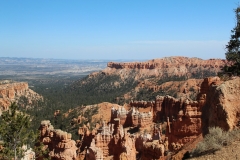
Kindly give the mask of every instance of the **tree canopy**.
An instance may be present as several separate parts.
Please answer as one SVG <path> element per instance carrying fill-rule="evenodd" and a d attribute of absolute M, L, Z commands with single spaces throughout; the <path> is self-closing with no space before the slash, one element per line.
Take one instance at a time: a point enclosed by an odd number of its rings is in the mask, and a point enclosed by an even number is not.
<path fill-rule="evenodd" d="M 225 66 L 224 69 L 225 72 L 231 73 L 235 75 L 240 75 L 240 7 L 237 7 L 237 9 L 235 9 L 236 23 L 235 27 L 231 30 L 231 35 L 230 40 L 226 46 L 226 48 L 227 52 L 225 54 L 228 61 L 232 62 L 231 66 Z"/>
<path fill-rule="evenodd" d="M 10 159 L 14 158 L 15 160 L 22 157 L 24 153 L 24 151 L 23 146 L 32 143 L 34 140 L 34 134 L 32 130 L 30 130 L 31 125 L 31 121 L 30 117 L 26 114 L 22 112 L 18 111 L 18 106 L 14 103 L 10 106 L 8 111 L 4 111 L 0 117 L 0 125 L 1 123 L 0 130 L 0 138 L 2 142 L 2 146 L 0 150 L 0 158 L 3 159 Z"/>

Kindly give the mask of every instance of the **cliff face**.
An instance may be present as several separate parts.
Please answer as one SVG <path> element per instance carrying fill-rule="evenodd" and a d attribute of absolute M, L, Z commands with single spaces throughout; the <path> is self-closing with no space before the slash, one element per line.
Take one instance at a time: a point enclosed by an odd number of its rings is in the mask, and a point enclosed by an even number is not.
<path fill-rule="evenodd" d="M 121 74 L 123 78 L 126 76 L 126 71 L 129 70 L 136 70 L 140 73 L 137 77 L 151 76 L 154 75 L 162 77 L 167 76 L 185 76 L 189 78 L 198 76 L 199 77 L 206 77 L 206 74 L 211 72 L 216 74 L 225 65 L 229 63 L 225 60 L 219 59 L 215 59 L 203 60 L 198 58 L 176 57 L 168 57 L 160 59 L 155 59 L 145 62 L 141 62 L 119 63 L 109 62 L 107 66 L 109 67 L 102 72 L 109 73 L 117 72 L 119 74 Z"/>
<path fill-rule="evenodd" d="M 87 92 L 82 94 L 87 94 L 96 95 L 105 101 L 109 101 L 109 99 L 114 97 L 116 103 L 123 103 L 129 100 L 133 99 L 140 100 L 142 99 L 147 100 L 151 100 L 157 95 L 170 95 L 176 97 L 181 97 L 180 92 L 188 92 L 194 97 L 195 95 L 195 91 L 201 86 L 195 86 L 200 83 L 201 80 L 195 81 L 194 80 L 187 82 L 185 86 L 179 83 L 173 85 L 176 85 L 176 88 L 179 92 L 174 89 L 174 91 L 171 90 L 172 84 L 170 81 L 184 81 L 191 78 L 203 79 L 205 77 L 216 76 L 221 69 L 224 65 L 228 64 L 227 60 L 216 59 L 204 60 L 196 58 L 178 57 L 167 57 L 169 58 L 156 59 L 144 62 L 120 63 L 116 63 L 112 62 L 108 63 L 108 67 L 101 71 L 92 73 L 87 77 L 76 82 L 72 85 L 72 89 L 82 91 L 87 90 Z M 92 87 L 92 92 L 88 91 Z M 146 96 L 145 92 L 146 93 L 150 96 Z M 98 102 L 92 102 L 95 103 L 100 103 Z M 189 85 L 194 83 L 194 85 Z"/>
<path fill-rule="evenodd" d="M 170 144 L 170 148 L 173 150 L 177 150 L 181 148 L 181 146 L 187 143 L 192 141 L 198 137 L 199 137 L 202 132 L 202 127 L 206 128 L 204 125 L 205 121 L 202 123 L 202 112 L 207 106 L 206 102 L 207 96 L 210 103 L 212 100 L 212 98 L 209 98 L 213 95 L 211 91 L 212 86 L 217 85 L 221 83 L 220 79 L 217 77 L 211 77 L 209 78 L 205 78 L 201 84 L 198 91 L 198 95 L 196 101 L 191 100 L 187 95 L 180 98 L 176 98 L 169 96 L 157 96 L 155 101 L 151 102 L 141 101 L 134 101 L 130 103 L 131 106 L 137 108 L 139 114 L 141 114 L 140 109 L 144 108 L 145 111 L 150 110 L 153 115 L 152 121 L 156 122 L 160 122 L 167 121 L 166 135 Z M 134 124 L 135 117 L 132 117 L 132 123 L 128 123 L 128 125 Z M 129 117 L 127 113 L 125 117 Z M 214 117 L 212 117 L 208 115 L 210 119 Z M 144 116 L 139 116 L 142 118 Z"/>
<path fill-rule="evenodd" d="M 173 68 L 178 67 L 183 69 L 179 71 L 184 71 L 184 68 L 191 67 L 197 68 L 200 67 L 208 68 L 209 67 L 214 68 L 218 68 L 227 63 L 226 62 L 225 60 L 218 59 L 214 59 L 204 60 L 197 58 L 179 57 L 164 57 L 166 58 L 159 59 L 155 59 L 145 62 L 141 62 L 131 63 L 133 62 L 125 63 L 119 63 L 109 62 L 107 66 L 110 68 L 121 69 L 127 68 L 128 69 L 148 69 L 167 68 Z"/>
<path fill-rule="evenodd" d="M 203 118 L 205 121 L 206 126 L 204 126 L 205 128 L 213 126 L 218 126 L 226 130 L 233 129 L 239 127 L 240 123 L 240 77 L 220 83 L 211 85 L 211 87 L 210 87 L 207 95 L 207 99 L 205 108 L 203 112 Z"/>
<path fill-rule="evenodd" d="M 139 109 L 140 108 L 151 108 L 153 116 L 148 122 L 146 126 L 150 125 L 154 122 L 162 122 L 167 121 L 167 127 L 165 132 L 169 142 L 171 144 L 170 147 L 171 150 L 178 150 L 185 144 L 195 139 L 202 133 L 202 129 L 201 114 L 202 108 L 205 103 L 205 95 L 201 95 L 197 100 L 198 101 L 193 101 L 187 97 L 183 97 L 179 99 L 169 96 L 157 96 L 155 102 L 149 103 L 151 102 L 131 102 L 130 105 L 135 107 Z M 141 119 L 145 116 L 140 115 Z M 139 124 L 140 127 L 146 127 Z M 139 115 L 144 113 L 139 112 Z M 133 123 L 135 118 L 132 118 Z"/>
<path fill-rule="evenodd" d="M 27 100 L 27 104 L 31 105 L 33 100 L 38 100 L 42 99 L 42 97 L 28 87 L 28 83 L 24 82 L 13 82 L 5 81 L 1 83 L 0 84 L 0 110 L 7 110 L 11 103 L 14 102 L 18 102 L 22 96 L 26 98 Z M 29 106 L 24 106 L 27 107 Z"/>

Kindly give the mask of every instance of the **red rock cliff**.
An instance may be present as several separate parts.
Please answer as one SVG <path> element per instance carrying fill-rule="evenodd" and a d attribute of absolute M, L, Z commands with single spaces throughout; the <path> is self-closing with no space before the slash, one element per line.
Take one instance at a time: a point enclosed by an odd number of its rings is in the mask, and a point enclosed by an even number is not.
<path fill-rule="evenodd" d="M 240 126 L 240 77 L 236 77 L 232 79 L 221 83 L 213 83 L 209 88 L 206 100 L 206 104 L 203 111 L 204 128 L 206 129 L 209 127 L 218 126 L 224 129 L 225 130 L 231 130 Z"/>
<path fill-rule="evenodd" d="M 110 68 L 121 69 L 127 68 L 128 69 L 149 69 L 166 68 L 170 68 L 174 67 L 181 68 L 189 67 L 196 68 L 200 67 L 209 68 L 220 68 L 224 65 L 228 63 L 227 62 L 226 60 L 219 59 L 215 59 L 203 60 L 198 58 L 178 57 L 164 57 L 166 58 L 159 59 L 155 59 L 145 62 L 125 62 L 121 63 L 109 62 L 107 66 Z"/>
<path fill-rule="evenodd" d="M 137 102 L 131 102 L 130 105 L 139 108 L 145 108 L 145 110 L 148 108 L 153 108 L 153 121 L 160 122 L 167 121 L 166 135 L 168 138 L 169 143 L 173 143 L 172 149 L 180 149 L 182 145 L 192 141 L 198 137 L 202 132 L 202 111 L 203 107 L 206 107 L 206 97 L 212 95 L 210 92 L 212 86 L 222 83 L 218 77 L 211 77 L 209 78 L 205 78 L 201 85 L 196 101 L 191 100 L 188 96 L 183 97 L 178 99 L 170 96 L 157 96 L 155 102 L 147 102 L 143 101 Z M 131 119 L 134 121 L 134 118 Z"/>
<path fill-rule="evenodd" d="M 223 66 L 228 64 L 229 63 L 225 60 L 221 59 L 215 59 L 203 60 L 198 58 L 178 57 L 168 57 L 160 59 L 155 59 L 144 62 L 129 62 L 123 63 L 109 62 L 106 69 L 105 69 L 100 73 L 103 74 L 115 74 L 120 75 L 122 79 L 127 79 L 125 78 L 134 77 L 136 81 L 137 80 L 142 78 L 153 77 L 151 76 L 160 77 L 170 77 L 174 76 L 181 77 L 186 77 L 186 79 L 193 77 L 203 78 L 206 77 L 216 75 L 220 71 Z M 98 73 L 94 73 L 90 75 L 93 76 L 97 74 Z M 134 70 L 134 72 L 130 71 Z"/>
<path fill-rule="evenodd" d="M 28 87 L 28 83 L 24 82 L 13 82 L 5 81 L 1 83 L 0 84 L 0 110 L 7 110 L 11 103 L 14 102 L 18 102 L 18 101 L 22 95 L 28 99 L 28 104 L 31 104 L 32 99 L 33 100 L 42 99 L 42 97 Z"/>

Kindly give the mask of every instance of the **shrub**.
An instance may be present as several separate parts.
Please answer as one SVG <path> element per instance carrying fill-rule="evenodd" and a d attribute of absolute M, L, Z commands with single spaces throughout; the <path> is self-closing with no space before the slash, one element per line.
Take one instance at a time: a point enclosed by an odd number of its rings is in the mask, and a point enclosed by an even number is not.
<path fill-rule="evenodd" d="M 193 150 L 191 154 L 193 157 L 214 152 L 220 149 L 224 146 L 229 144 L 238 138 L 240 138 L 240 130 L 227 131 L 223 131 L 221 128 L 217 127 L 211 127 L 213 128 L 209 128 L 209 134 L 208 134 L 204 137 L 203 141 L 199 143 L 195 149 Z"/>

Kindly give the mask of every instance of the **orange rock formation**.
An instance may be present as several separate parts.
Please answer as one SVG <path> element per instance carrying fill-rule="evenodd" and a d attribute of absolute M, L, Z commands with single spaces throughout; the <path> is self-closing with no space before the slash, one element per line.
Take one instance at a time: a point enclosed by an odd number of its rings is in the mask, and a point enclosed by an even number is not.
<path fill-rule="evenodd" d="M 232 79 L 224 82 L 213 83 L 210 88 L 207 89 L 208 93 L 206 99 L 206 108 L 204 108 L 203 113 L 204 123 L 204 128 L 206 128 L 214 126 L 218 126 L 226 130 L 231 130 L 239 127 L 240 125 L 240 94 L 240 78 L 238 77 L 233 77 Z"/>
<path fill-rule="evenodd" d="M 102 125 L 97 124 L 95 129 L 90 132 L 90 125 L 84 126 L 79 128 L 79 134 L 82 139 L 77 142 L 78 150 L 78 154 L 69 154 L 72 159 L 75 155 L 77 159 L 114 159 L 118 160 L 123 159 L 136 159 L 136 156 L 144 160 L 149 159 L 164 159 L 168 150 L 175 151 L 180 150 L 185 144 L 189 144 L 193 141 L 200 137 L 203 129 L 213 125 L 222 127 L 226 129 L 232 129 L 239 126 L 240 118 L 240 110 L 238 106 L 239 103 L 240 78 L 236 78 L 222 83 L 218 77 L 211 77 L 203 79 L 196 102 L 186 96 L 182 98 L 177 99 L 170 96 L 157 96 L 155 101 L 145 102 L 147 101 L 134 101 L 130 102 L 130 109 L 120 106 L 119 105 L 117 110 L 114 106 L 109 112 L 111 113 L 110 123 L 103 122 Z M 71 149 L 68 153 L 76 152 L 75 143 L 71 141 L 70 137 L 64 132 L 63 136 L 58 135 L 63 131 L 57 131 L 52 128 L 49 122 L 44 122 L 41 127 L 42 135 L 41 141 L 52 151 L 50 155 L 58 160 L 64 149 Z M 143 128 L 152 126 L 152 130 L 141 133 L 127 133 L 126 127 L 133 127 Z M 164 132 L 160 123 L 165 121 L 167 122 L 167 127 Z M 56 145 L 57 143 L 65 145 L 62 146 L 71 146 L 67 148 L 62 147 L 61 154 L 59 149 L 57 148 L 63 145 Z M 202 114 L 206 114 L 207 118 L 204 119 Z M 155 126 L 152 122 L 156 122 Z"/>
<path fill-rule="evenodd" d="M 91 132 L 89 130 L 87 126 L 86 126 L 79 128 L 79 134 L 82 136 L 81 140 L 78 145 L 79 145 L 80 149 L 79 159 L 83 159 L 85 158 L 88 160 L 100 159 L 101 160 L 112 157 L 112 158 L 117 160 L 124 159 L 135 159 L 136 156 L 135 141 L 134 137 L 132 136 L 123 129 L 123 127 L 120 122 L 120 119 L 116 118 L 113 124 L 109 123 L 107 126 L 104 121 L 102 127 L 96 127 L 96 129 Z"/>
<path fill-rule="evenodd" d="M 178 57 L 164 57 L 166 58 L 159 59 L 155 59 L 145 62 L 132 62 L 126 63 L 128 62 L 123 63 L 119 63 L 109 62 L 107 66 L 111 68 L 120 69 L 125 69 L 123 68 L 132 69 L 150 69 L 163 68 L 167 68 L 178 67 L 180 72 L 184 72 L 183 68 L 187 67 L 200 68 L 198 67 L 217 69 L 215 68 L 219 68 L 226 64 L 228 62 L 225 60 L 219 59 L 215 59 L 203 60 L 198 58 Z"/>
<path fill-rule="evenodd" d="M 112 108 L 112 119 L 117 117 L 121 119 L 121 124 L 127 127 L 131 126 L 132 127 L 138 126 L 139 127 L 144 127 L 139 119 L 145 119 L 142 117 L 146 117 L 143 112 L 140 112 L 140 110 L 149 111 L 154 116 L 147 120 L 147 125 L 149 125 L 153 122 L 150 121 L 160 122 L 167 121 L 167 126 L 166 135 L 170 144 L 170 150 L 179 150 L 185 144 L 192 141 L 198 137 L 202 132 L 202 120 L 201 122 L 202 108 L 205 106 L 207 93 L 209 93 L 209 89 L 212 85 L 220 83 L 220 80 L 217 76 L 212 78 L 206 78 L 201 85 L 198 96 L 196 101 L 193 101 L 186 96 L 179 99 L 174 98 L 170 96 L 157 96 L 155 102 L 137 101 L 131 102 L 132 109 L 128 112 L 120 107 L 118 110 Z M 137 113 L 138 117 L 137 115 L 131 113 Z M 134 111 L 136 107 L 137 111 Z"/>
<path fill-rule="evenodd" d="M 24 82 L 19 82 L 11 83 L 13 82 L 4 81 L 4 83 L 1 83 L 0 81 L 0 110 L 7 110 L 11 103 L 13 102 L 17 102 L 21 96 L 24 96 L 28 98 L 28 102 L 29 104 L 33 103 L 31 101 L 36 99 L 42 99 L 42 97 L 40 96 L 35 92 L 30 89 L 29 90 L 28 83 Z"/>
<path fill-rule="evenodd" d="M 64 159 L 67 160 L 71 160 L 76 159 L 76 149 L 77 151 L 76 142 L 73 140 L 71 140 L 71 134 L 58 129 L 54 129 L 50 122 L 51 121 L 46 120 L 41 122 L 41 125 L 39 129 L 41 133 L 40 140 L 45 146 L 44 147 L 45 149 L 49 149 L 49 155 L 51 159 L 55 159 L 60 160 Z M 37 156 L 39 160 L 43 158 L 44 157 L 39 157 L 37 154 Z"/>
<path fill-rule="evenodd" d="M 203 78 L 209 76 L 208 74 L 211 72 L 211 75 L 217 75 L 217 73 L 222 70 L 221 69 L 224 65 L 228 65 L 230 63 L 225 60 L 219 59 L 215 59 L 203 60 L 198 58 L 178 57 L 165 57 L 167 58 L 158 59 L 154 59 L 149 61 L 143 62 L 139 62 L 119 63 L 109 62 L 107 66 L 109 66 L 100 73 L 105 74 L 116 74 L 120 75 L 122 79 L 124 79 L 130 76 L 131 76 L 132 72 L 129 72 L 129 70 L 133 70 L 137 73 L 133 76 L 135 76 L 135 80 L 142 78 L 146 77 L 145 78 L 153 76 L 158 77 L 170 77 L 174 76 L 181 77 L 186 77 L 186 79 L 193 77 Z"/>

